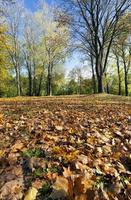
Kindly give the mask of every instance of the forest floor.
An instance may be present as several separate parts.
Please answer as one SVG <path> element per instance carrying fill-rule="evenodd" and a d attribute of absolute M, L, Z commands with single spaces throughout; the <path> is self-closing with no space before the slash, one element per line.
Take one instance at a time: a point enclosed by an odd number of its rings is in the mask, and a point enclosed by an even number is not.
<path fill-rule="evenodd" d="M 57 199 L 80 200 L 127 200 L 131 199 L 131 97 L 122 97 L 104 94 L 102 95 L 80 96 L 40 97 L 38 98 L 21 97 L 6 99 L 0 99 L 0 200 L 17 200 L 21 199 L 28 200 L 50 200 Z"/>

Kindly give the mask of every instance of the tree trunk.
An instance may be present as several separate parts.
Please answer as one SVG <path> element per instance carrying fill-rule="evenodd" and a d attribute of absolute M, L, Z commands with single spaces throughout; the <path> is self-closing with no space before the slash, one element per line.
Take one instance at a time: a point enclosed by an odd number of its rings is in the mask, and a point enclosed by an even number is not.
<path fill-rule="evenodd" d="M 97 77 L 98 81 L 98 93 L 103 93 L 103 76 L 99 76 Z"/>
<path fill-rule="evenodd" d="M 49 63 L 48 70 L 47 83 L 47 96 L 52 96 L 52 68 L 51 63 Z"/>
<path fill-rule="evenodd" d="M 40 77 L 40 80 L 37 93 L 37 96 L 40 96 L 41 92 L 41 88 L 42 84 L 43 72 Z"/>
<path fill-rule="evenodd" d="M 30 71 L 28 75 L 29 83 L 29 96 L 32 96 L 32 77 Z"/>
<path fill-rule="evenodd" d="M 107 73 L 105 73 L 105 77 L 106 85 L 106 91 L 108 95 L 110 92 L 109 88 L 109 84 L 108 80 Z"/>
<path fill-rule="evenodd" d="M 82 91 L 81 90 L 81 86 L 82 80 L 80 79 L 82 79 L 80 75 L 79 82 L 79 93 L 80 95 Z"/>
<path fill-rule="evenodd" d="M 32 87 L 33 85 L 32 92 L 33 94 L 31 95 L 36 96 L 37 94 L 36 87 L 37 89 L 36 84 L 37 84 L 36 81 L 36 66 L 35 59 L 33 59 L 33 76 L 32 81 L 33 79 Z"/>
<path fill-rule="evenodd" d="M 103 93 L 104 92 L 103 85 L 103 72 L 101 63 L 99 61 L 98 56 L 96 56 L 95 70 L 96 71 L 97 81 L 98 85 L 97 83 L 98 93 Z"/>
<path fill-rule="evenodd" d="M 107 94 L 110 94 L 110 91 L 108 82 L 107 81 L 106 88 Z"/>
<path fill-rule="evenodd" d="M 31 68 L 28 63 L 29 62 L 26 62 L 28 73 L 28 95 L 31 96 L 33 95 L 32 89 L 33 89 L 32 83 L 33 85 L 32 75 Z"/>
<path fill-rule="evenodd" d="M 127 66 L 124 58 L 123 56 L 124 69 L 125 78 L 124 76 L 125 82 L 125 96 L 128 96 L 128 77 Z"/>
<path fill-rule="evenodd" d="M 36 96 L 36 77 L 34 77 L 33 80 L 33 96 Z"/>
<path fill-rule="evenodd" d="M 51 74 L 48 74 L 47 88 L 47 96 L 52 96 L 52 83 L 51 85 L 52 79 Z"/>
<path fill-rule="evenodd" d="M 128 96 L 128 77 L 126 71 L 125 74 L 125 95 Z"/>
<path fill-rule="evenodd" d="M 92 81 L 93 89 L 94 95 L 96 92 L 96 81 L 94 72 L 92 76 Z"/>
<path fill-rule="evenodd" d="M 94 69 L 94 65 L 93 56 L 91 54 L 91 61 L 92 75 L 92 80 L 93 92 L 95 95 L 96 91 L 96 81 Z"/>
<path fill-rule="evenodd" d="M 16 76 L 17 90 L 17 96 L 21 96 L 21 90 L 20 77 L 20 72 L 18 68 L 18 66 L 16 66 Z"/>
<path fill-rule="evenodd" d="M 117 65 L 118 79 L 118 95 L 121 95 L 121 80 L 120 69 L 119 58 L 120 57 L 116 56 L 117 60 Z"/>

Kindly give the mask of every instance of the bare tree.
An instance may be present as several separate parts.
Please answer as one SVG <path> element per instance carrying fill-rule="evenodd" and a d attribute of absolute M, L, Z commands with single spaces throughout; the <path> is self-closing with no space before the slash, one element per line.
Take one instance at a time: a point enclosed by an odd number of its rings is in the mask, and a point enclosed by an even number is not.
<path fill-rule="evenodd" d="M 16 3 L 15 2 L 15 0 L 0 0 L 0 17 L 4 16 L 6 13 L 6 9 L 4 8 L 10 4 Z"/>
<path fill-rule="evenodd" d="M 91 53 L 94 58 L 95 62 L 95 69 L 97 77 L 98 85 L 98 91 L 99 93 L 103 92 L 103 79 L 105 71 L 106 71 L 108 59 L 111 47 L 114 40 L 120 33 L 119 27 L 117 25 L 123 14 L 124 14 L 131 4 L 131 0 L 124 0 L 120 1 L 116 0 L 73 0 L 68 1 L 68 0 L 64 3 L 68 6 L 66 6 L 66 10 L 71 17 L 71 23 L 72 29 L 75 34 L 77 39 L 81 42 L 81 46 L 80 48 L 84 49 L 84 51 L 90 54 Z"/>

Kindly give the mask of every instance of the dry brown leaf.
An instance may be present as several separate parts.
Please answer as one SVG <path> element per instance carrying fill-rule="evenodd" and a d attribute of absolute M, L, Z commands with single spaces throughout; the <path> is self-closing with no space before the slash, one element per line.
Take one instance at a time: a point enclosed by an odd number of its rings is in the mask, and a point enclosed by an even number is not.
<path fill-rule="evenodd" d="M 81 194 L 76 196 L 75 196 L 74 200 L 88 200 L 87 197 L 87 195 L 85 194 Z"/>
<path fill-rule="evenodd" d="M 0 199 L 4 200 L 13 199 L 17 200 L 22 199 L 23 193 L 22 194 L 23 180 L 21 179 L 19 180 L 13 180 L 9 182 L 5 183 L 5 185 L 1 188 L 0 193 Z"/>
<path fill-rule="evenodd" d="M 68 168 L 63 167 L 64 171 L 63 174 L 65 178 L 71 177 L 72 175 L 72 173 L 69 166 Z"/>
<path fill-rule="evenodd" d="M 42 189 L 43 183 L 44 185 L 43 181 L 37 180 L 36 180 L 32 183 L 32 187 L 37 189 L 38 191 L 41 187 Z"/>
<path fill-rule="evenodd" d="M 65 178 L 61 176 L 58 176 L 55 183 L 54 182 L 53 188 L 56 190 L 64 190 L 68 195 L 68 179 Z"/>
<path fill-rule="evenodd" d="M 24 144 L 19 140 L 17 141 L 16 142 L 12 147 L 11 150 L 12 148 L 12 152 L 17 152 L 23 149 L 24 148 Z"/>
<path fill-rule="evenodd" d="M 75 178 L 74 183 L 74 194 L 77 196 L 84 193 L 84 184 L 82 182 L 83 177 L 82 176 L 78 176 L 80 177 Z"/>
<path fill-rule="evenodd" d="M 77 156 L 79 161 L 86 165 L 88 162 L 88 157 L 82 154 Z"/>

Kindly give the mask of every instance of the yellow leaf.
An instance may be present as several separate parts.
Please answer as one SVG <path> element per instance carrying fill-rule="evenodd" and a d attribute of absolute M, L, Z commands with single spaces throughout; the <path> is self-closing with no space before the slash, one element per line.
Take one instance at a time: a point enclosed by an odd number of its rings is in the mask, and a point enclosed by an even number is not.
<path fill-rule="evenodd" d="M 76 132 L 72 127 L 69 131 L 70 134 L 75 134 Z"/>
<path fill-rule="evenodd" d="M 92 137 L 90 137 L 87 139 L 87 143 L 91 144 L 92 145 L 96 144 L 95 143 L 96 137 L 95 139 L 92 135 Z"/>
<path fill-rule="evenodd" d="M 0 124 L 3 123 L 3 116 L 5 115 L 1 114 L 0 115 Z"/>
<path fill-rule="evenodd" d="M 61 148 L 57 146 L 54 146 L 52 149 L 53 152 L 56 153 L 60 153 L 61 152 Z"/>
<path fill-rule="evenodd" d="M 2 150 L 0 150 L 0 158 L 2 158 L 3 157 L 5 152 Z"/>
<path fill-rule="evenodd" d="M 28 190 L 28 191 L 26 196 L 25 196 L 24 200 L 35 200 L 37 195 L 38 191 L 36 188 L 32 187 Z"/>
<path fill-rule="evenodd" d="M 118 160 L 120 159 L 121 153 L 119 152 L 115 152 L 112 156 L 113 159 Z"/>
<path fill-rule="evenodd" d="M 12 126 L 10 123 L 6 123 L 6 128 L 11 128 Z"/>
<path fill-rule="evenodd" d="M 82 182 L 82 183 L 84 186 L 84 192 L 88 191 L 87 190 L 87 189 L 91 189 L 93 187 L 94 183 L 94 181 L 90 179 L 86 179 L 88 180 L 84 179 Z"/>

